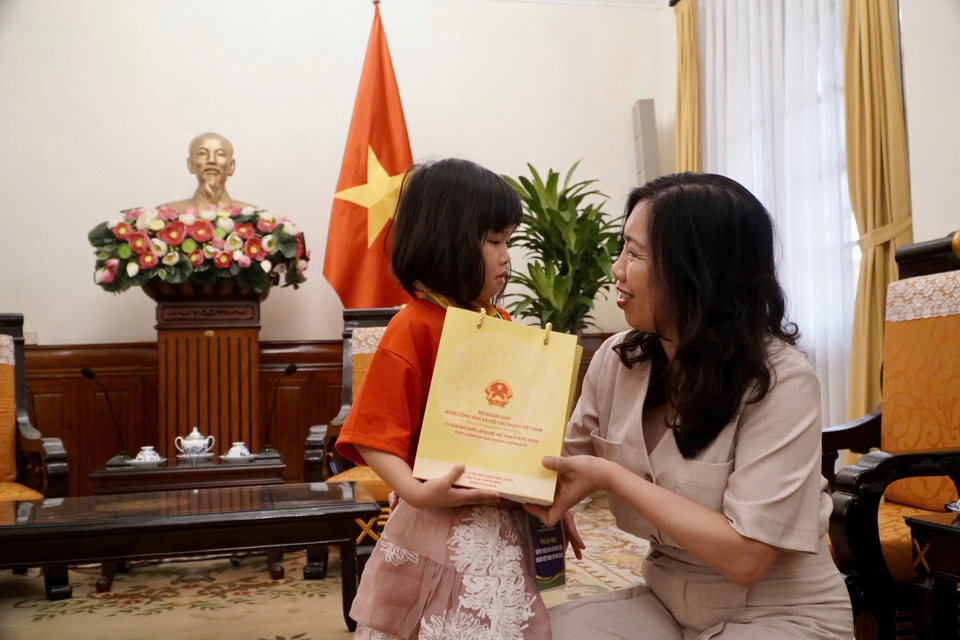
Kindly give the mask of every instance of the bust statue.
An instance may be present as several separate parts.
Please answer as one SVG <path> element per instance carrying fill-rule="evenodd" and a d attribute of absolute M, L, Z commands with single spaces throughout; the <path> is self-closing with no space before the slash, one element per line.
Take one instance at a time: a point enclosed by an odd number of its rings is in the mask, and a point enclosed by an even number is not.
<path fill-rule="evenodd" d="M 218 134 L 209 132 L 198 135 L 190 142 L 187 166 L 190 173 L 196 175 L 198 186 L 192 198 L 174 202 L 170 202 L 165 205 L 181 213 L 191 207 L 201 212 L 210 208 L 223 209 L 230 207 L 242 208 L 253 205 L 231 199 L 225 187 L 228 177 L 234 173 L 235 167 L 232 144 L 225 138 Z"/>

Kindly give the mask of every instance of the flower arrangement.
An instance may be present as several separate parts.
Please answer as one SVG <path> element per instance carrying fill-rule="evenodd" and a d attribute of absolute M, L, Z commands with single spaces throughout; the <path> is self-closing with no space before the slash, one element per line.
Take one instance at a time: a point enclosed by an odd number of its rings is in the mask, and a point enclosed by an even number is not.
<path fill-rule="evenodd" d="M 133 286 L 141 286 L 155 276 L 170 284 L 190 282 L 202 285 L 213 285 L 222 279 L 235 279 L 237 287 L 261 294 L 282 279 L 284 285 L 296 287 L 304 281 L 310 255 L 303 234 L 286 218 L 276 217 L 262 209 L 229 207 L 219 210 L 212 208 L 199 212 L 193 207 L 181 213 L 164 204 L 157 208 L 135 208 L 122 211 L 120 217 L 98 224 L 87 236 L 96 251 L 95 282 L 107 291 L 119 293 Z"/>

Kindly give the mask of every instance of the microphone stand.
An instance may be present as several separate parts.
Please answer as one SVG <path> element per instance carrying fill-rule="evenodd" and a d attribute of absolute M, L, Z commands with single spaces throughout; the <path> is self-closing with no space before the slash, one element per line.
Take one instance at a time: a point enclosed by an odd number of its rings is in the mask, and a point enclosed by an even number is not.
<path fill-rule="evenodd" d="M 83 367 L 80 373 L 87 378 L 93 380 L 99 385 L 103 392 L 115 429 L 120 445 L 120 453 L 107 461 L 105 467 L 126 466 L 130 458 L 127 454 L 121 429 L 110 401 L 109 394 L 103 383 L 99 380 L 93 370 L 87 367 Z"/>
<path fill-rule="evenodd" d="M 283 378 L 293 374 L 297 371 L 297 365 L 291 362 L 284 370 L 281 374 L 276 383 L 266 426 L 265 443 L 264 447 L 257 454 L 257 460 L 271 460 L 282 461 L 282 456 L 269 444 L 272 431 L 272 422 L 280 384 Z"/>

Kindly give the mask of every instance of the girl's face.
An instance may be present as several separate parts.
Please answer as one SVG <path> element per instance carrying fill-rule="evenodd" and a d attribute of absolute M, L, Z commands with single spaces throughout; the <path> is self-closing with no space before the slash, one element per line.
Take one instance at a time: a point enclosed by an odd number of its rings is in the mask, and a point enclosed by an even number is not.
<path fill-rule="evenodd" d="M 632 210 L 624 226 L 623 233 L 623 248 L 613 267 L 613 274 L 617 281 L 616 287 L 618 294 L 616 302 L 618 307 L 623 310 L 627 324 L 638 331 L 659 333 L 656 320 L 651 254 L 647 236 L 647 227 L 648 213 L 646 203 L 641 201 Z"/>
<path fill-rule="evenodd" d="M 478 299 L 480 301 L 488 301 L 500 291 L 506 282 L 508 274 L 508 269 L 511 259 L 507 249 L 507 242 L 514 231 L 514 227 L 509 227 L 501 231 L 485 233 L 482 242 L 482 250 L 485 272 L 484 284 Z"/>

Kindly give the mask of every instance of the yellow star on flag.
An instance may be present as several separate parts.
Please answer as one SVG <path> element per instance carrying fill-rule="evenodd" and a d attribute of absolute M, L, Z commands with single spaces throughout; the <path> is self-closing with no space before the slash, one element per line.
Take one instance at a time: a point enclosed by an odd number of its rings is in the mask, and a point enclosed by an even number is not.
<path fill-rule="evenodd" d="M 368 212 L 367 219 L 367 244 L 368 248 L 372 245 L 387 221 L 393 217 L 397 204 L 399 191 L 403 178 L 403 173 L 391 177 L 381 164 L 372 148 L 368 146 L 367 175 L 367 183 L 345 189 L 335 194 L 335 198 L 351 202 L 366 208 Z"/>

